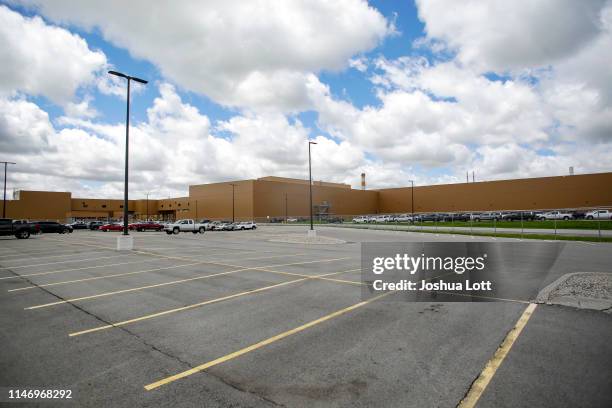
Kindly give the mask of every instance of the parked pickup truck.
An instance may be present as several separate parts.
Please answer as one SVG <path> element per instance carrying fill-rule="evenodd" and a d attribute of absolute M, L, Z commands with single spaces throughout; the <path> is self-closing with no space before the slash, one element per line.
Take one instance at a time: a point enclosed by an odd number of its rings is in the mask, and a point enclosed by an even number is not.
<path fill-rule="evenodd" d="M 573 218 L 572 214 L 568 212 L 556 211 L 549 211 L 551 212 L 546 212 L 542 214 L 540 214 L 538 218 L 541 220 L 569 220 Z"/>
<path fill-rule="evenodd" d="M 12 219 L 0 218 L 0 236 L 9 236 L 13 235 L 19 239 L 25 239 L 29 238 L 31 234 L 37 234 L 40 230 L 35 226 L 28 223 L 15 223 Z"/>
<path fill-rule="evenodd" d="M 585 216 L 586 219 L 591 220 L 596 219 L 600 220 L 605 219 L 611 219 L 612 221 L 612 211 L 608 210 L 595 210 L 586 213 Z"/>
<path fill-rule="evenodd" d="M 192 219 L 184 219 L 168 224 L 164 227 L 164 231 L 168 234 L 179 234 L 180 232 L 184 232 L 201 233 L 201 234 L 205 233 L 206 225 L 201 223 L 197 223 Z"/>

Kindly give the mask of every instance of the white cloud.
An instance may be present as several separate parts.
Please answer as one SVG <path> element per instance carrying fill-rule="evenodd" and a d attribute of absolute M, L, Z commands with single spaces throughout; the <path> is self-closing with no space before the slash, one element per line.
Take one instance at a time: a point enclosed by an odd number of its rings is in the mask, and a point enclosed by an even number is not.
<path fill-rule="evenodd" d="M 597 143 L 612 140 L 612 72 L 609 68 L 612 63 L 612 0 L 577 1 L 567 0 L 545 0 L 527 4 L 500 0 L 483 2 L 473 1 L 459 3 L 442 0 L 418 1 L 419 17 L 425 22 L 428 37 L 419 43 L 430 44 L 441 41 L 458 54 L 454 61 L 455 75 L 446 77 L 453 82 L 445 85 L 475 90 L 474 86 L 464 86 L 465 78 L 460 72 L 479 72 L 495 71 L 511 77 L 511 83 L 520 84 L 522 74 L 535 81 L 531 98 L 527 91 L 521 103 L 514 105 L 516 114 L 509 117 L 505 123 L 515 123 L 519 113 L 528 119 L 536 111 L 542 115 L 539 127 L 531 120 L 521 120 L 526 125 L 521 135 L 541 131 L 541 124 L 552 119 L 563 140 L 585 140 Z M 390 77 L 398 87 L 406 77 L 388 70 L 380 81 Z M 500 106 L 503 95 L 498 91 L 491 94 L 490 106 Z M 434 69 L 418 68 L 423 77 L 435 75 L 435 71 L 446 64 L 440 64 Z M 556 130 L 551 127 L 546 131 L 549 135 Z M 414 75 L 408 75 L 408 80 L 414 81 Z M 436 93 L 445 91 L 441 89 L 431 89 Z"/>
<path fill-rule="evenodd" d="M 574 54 L 597 36 L 601 29 L 600 14 L 607 0 L 576 1 L 572 0 L 544 0 L 529 2 L 516 2 L 504 0 L 491 0 L 487 1 L 471 0 L 458 2 L 453 0 L 417 0 L 419 17 L 424 22 L 427 35 L 430 39 L 442 40 L 458 53 L 458 58 L 462 63 L 476 66 L 481 70 L 503 71 L 542 66 L 557 62 Z"/>
<path fill-rule="evenodd" d="M 56 103 L 63 104 L 71 100 L 75 92 L 80 86 L 93 82 L 95 76 L 106 64 L 106 57 L 102 52 L 90 50 L 84 39 L 64 29 L 46 24 L 40 17 L 26 18 L 0 4 L 0 85 L 0 94 L 9 95 L 18 91 L 33 95 L 45 96 Z"/>
<path fill-rule="evenodd" d="M 573 139 L 582 139 L 595 143 L 607 141 L 612 141 L 612 72 L 609 68 L 612 64 L 612 1 L 601 13 L 601 32 L 594 40 L 574 55 L 557 64 L 542 78 L 540 86 L 548 104 L 552 107 L 561 124 L 564 138 Z"/>
<path fill-rule="evenodd" d="M 449 166 L 459 166 L 472 159 L 471 146 L 513 143 L 544 143 L 550 138 L 544 129 L 552 124 L 552 120 L 543 107 L 539 95 L 527 84 L 511 81 L 491 81 L 470 71 L 459 69 L 454 63 L 445 63 L 431 67 L 420 59 L 404 59 L 393 61 L 379 59 L 375 64 L 379 71 L 373 78 L 374 83 L 385 87 L 378 92 L 380 105 L 357 109 L 347 102 L 333 99 L 327 89 L 321 89 L 313 98 L 320 114 L 319 121 L 331 134 L 351 142 L 388 163 L 403 163 L 430 167 Z"/>
<path fill-rule="evenodd" d="M 67 116 L 71 117 L 80 118 L 88 118 L 90 119 L 99 116 L 97 110 L 90 105 L 92 98 L 91 96 L 86 96 L 79 102 L 70 102 L 65 105 L 64 110 Z"/>
<path fill-rule="evenodd" d="M 471 169 L 475 169 L 478 180 L 484 180 L 508 178 L 544 177 L 554 175 L 568 175 L 570 165 L 575 168 L 576 173 L 587 173 L 609 171 L 609 158 L 612 153 L 612 143 L 606 143 L 593 150 L 583 148 L 579 145 L 571 144 L 560 145 L 551 149 L 551 154 L 540 154 L 532 149 L 515 144 L 494 147 L 488 146 L 483 146 L 478 149 L 478 158 L 471 163 Z"/>
<path fill-rule="evenodd" d="M 156 196 L 185 196 L 188 185 L 222 180 L 254 178 L 271 175 L 304 178 L 307 173 L 307 142 L 310 130 L 305 128 L 297 119 L 289 120 L 283 115 L 274 113 L 240 115 L 219 123 L 213 128 L 208 117 L 200 113 L 197 108 L 182 101 L 172 85 L 164 83 L 159 86 L 160 95 L 147 111 L 147 121 L 140 123 L 134 123 L 130 132 L 130 176 L 131 194 L 140 195 L 149 190 Z M 0 145 L 3 151 L 9 151 L 19 166 L 12 171 L 11 184 L 24 189 L 72 189 L 75 195 L 121 196 L 122 190 L 125 128 L 123 123 L 108 124 L 77 117 L 62 117 L 57 120 L 58 128 L 54 128 L 45 112 L 33 103 L 22 100 L 0 100 L 0 124 L 3 130 Z M 317 164 L 315 175 L 320 179 L 343 181 L 353 180 L 368 162 L 363 153 L 348 142 L 338 142 L 319 135 L 313 157 Z"/>
<path fill-rule="evenodd" d="M 349 65 L 350 67 L 355 69 L 362 73 L 367 71 L 368 67 L 368 59 L 362 56 L 361 57 L 353 58 L 349 60 Z"/>
<path fill-rule="evenodd" d="M 54 132 L 53 127 L 49 120 L 48 114 L 42 110 L 35 104 L 22 99 L 9 100 L 0 98 L 0 151 L 4 153 L 12 154 L 24 152 L 31 153 L 35 153 L 51 149 L 50 140 Z"/>
<path fill-rule="evenodd" d="M 52 1 L 25 0 L 18 3 L 33 6 L 47 17 L 59 22 L 73 24 L 89 29 L 98 28 L 107 40 L 128 50 L 134 57 L 147 59 L 157 65 L 165 76 L 184 88 L 205 94 L 221 104 L 257 109 L 273 107 L 287 111 L 299 110 L 308 102 L 304 97 L 303 85 L 308 73 L 328 69 L 335 70 L 343 68 L 354 54 L 374 48 L 394 28 L 380 13 L 362 0 L 318 1 L 297 0 L 280 2 L 269 0 L 246 2 L 238 0 L 163 2 L 132 1 L 128 4 L 118 0 L 105 2 L 56 0 Z"/>
<path fill-rule="evenodd" d="M 431 65 L 423 58 L 402 57 L 396 60 L 378 59 L 374 61 L 375 72 L 370 79 L 378 88 L 379 105 L 358 109 L 349 103 L 332 97 L 328 88 L 322 85 L 311 95 L 319 112 L 319 124 L 336 137 L 348 142 L 382 162 L 388 168 L 401 168 L 424 175 L 420 181 L 437 182 L 463 181 L 465 170 L 477 169 L 479 178 L 493 179 L 566 174 L 568 166 L 574 166 L 577 172 L 610 171 L 610 160 L 605 158 L 612 148 L 611 137 L 612 110 L 602 105 L 601 93 L 584 83 L 568 82 L 562 87 L 563 82 L 554 80 L 531 83 L 521 78 L 492 80 L 472 69 L 453 61 Z M 426 175 L 439 173 L 443 169 L 441 176 Z"/>

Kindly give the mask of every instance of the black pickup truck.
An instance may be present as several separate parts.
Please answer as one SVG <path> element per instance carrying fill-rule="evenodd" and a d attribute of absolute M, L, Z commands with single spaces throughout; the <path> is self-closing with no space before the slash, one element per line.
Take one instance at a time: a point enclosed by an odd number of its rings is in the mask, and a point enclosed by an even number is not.
<path fill-rule="evenodd" d="M 35 234 L 39 232 L 36 226 L 28 223 L 23 223 L 15 222 L 11 219 L 4 218 L 0 218 L 0 236 L 9 236 L 13 235 L 19 239 L 25 239 L 29 238 L 31 234 Z"/>

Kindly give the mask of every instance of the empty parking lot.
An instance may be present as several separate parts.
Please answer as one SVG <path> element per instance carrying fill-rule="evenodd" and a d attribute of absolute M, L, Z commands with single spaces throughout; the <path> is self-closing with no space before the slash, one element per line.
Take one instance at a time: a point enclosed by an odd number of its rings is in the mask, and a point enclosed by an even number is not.
<path fill-rule="evenodd" d="M 2 335 L 1 382 L 2 386 L 71 389 L 79 406 L 365 406 L 455 407 L 474 389 L 473 384 L 529 306 L 529 297 L 482 303 L 408 303 L 383 298 L 361 299 L 360 242 L 429 241 L 464 241 L 467 237 L 403 232 L 321 228 L 319 234 L 346 242 L 321 245 L 279 242 L 305 232 L 304 227 L 276 227 L 240 232 L 217 232 L 171 236 L 161 233 L 135 233 L 135 251 L 115 252 L 116 233 L 80 231 L 67 235 L 41 235 L 28 240 L 2 239 L 0 247 L 0 291 Z M 611 405 L 612 319 L 607 313 L 556 306 L 537 305 L 501 364 L 488 379 L 486 388 L 477 395 L 477 406 L 607 406 Z M 568 243 L 545 284 L 566 273 L 580 271 L 611 272 L 610 244 Z M 536 295 L 540 288 L 525 283 L 524 293 Z"/>

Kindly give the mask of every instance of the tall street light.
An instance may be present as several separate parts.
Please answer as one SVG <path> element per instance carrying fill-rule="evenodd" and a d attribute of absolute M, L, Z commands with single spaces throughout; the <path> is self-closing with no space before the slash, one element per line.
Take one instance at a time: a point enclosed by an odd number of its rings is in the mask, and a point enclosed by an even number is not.
<path fill-rule="evenodd" d="M 112 70 L 107 73 L 127 79 L 127 98 L 126 121 L 126 132 L 125 155 L 124 196 L 124 203 L 123 207 L 124 211 L 123 234 L 125 236 L 129 235 L 128 232 L 128 173 L 129 151 L 129 129 L 130 107 L 130 85 L 132 80 L 146 85 L 148 81 Z"/>
<path fill-rule="evenodd" d="M 146 194 L 146 219 L 148 222 L 149 218 L 149 197 L 150 193 L 148 191 Z"/>
<path fill-rule="evenodd" d="M 412 221 L 414 224 L 414 180 L 407 180 L 411 182 L 411 207 Z"/>
<path fill-rule="evenodd" d="M 309 170 L 309 190 L 310 212 L 310 231 L 314 231 L 313 224 L 313 210 L 312 189 L 312 177 L 311 156 L 311 145 L 317 144 L 316 142 L 310 141 L 308 143 L 308 148 Z"/>
<path fill-rule="evenodd" d="M 235 188 L 236 184 L 232 183 L 229 184 L 232 186 L 232 223 L 236 222 L 235 221 Z"/>
<path fill-rule="evenodd" d="M 4 165 L 4 185 L 3 204 L 3 212 L 2 217 L 6 219 L 6 193 L 7 173 L 7 168 L 8 164 L 17 164 L 13 162 L 2 161 L 1 163 L 5 164 Z"/>

